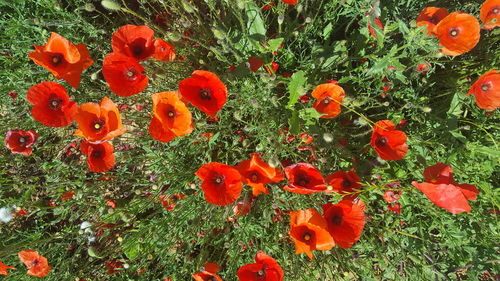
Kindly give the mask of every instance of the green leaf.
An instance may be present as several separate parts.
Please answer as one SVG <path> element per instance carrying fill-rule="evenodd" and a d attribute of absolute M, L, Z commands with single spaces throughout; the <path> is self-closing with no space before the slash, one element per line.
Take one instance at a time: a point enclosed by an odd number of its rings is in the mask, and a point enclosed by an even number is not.
<path fill-rule="evenodd" d="M 248 37 L 249 37 L 252 44 L 256 49 L 262 49 L 260 42 L 265 39 L 266 30 L 263 19 L 262 19 L 260 10 L 258 6 L 252 1 L 247 1 L 245 4 L 245 9 L 247 20 Z"/>
<path fill-rule="evenodd" d="M 272 52 L 277 51 L 282 42 L 283 42 L 284 38 L 275 38 L 277 39 L 272 39 L 268 41 L 269 46 L 268 49 L 268 50 Z"/>
<path fill-rule="evenodd" d="M 125 255 L 131 260 L 133 260 L 142 252 L 142 248 L 140 243 L 134 242 L 126 248 L 124 250 Z"/>
<path fill-rule="evenodd" d="M 324 28 L 322 33 L 323 39 L 327 39 L 327 38 L 330 34 L 333 28 L 332 24 L 331 23 L 327 23 L 329 24 Z"/>
<path fill-rule="evenodd" d="M 303 120 L 305 121 L 305 125 L 312 125 L 316 123 L 316 122 L 323 114 L 320 113 L 313 108 L 304 108 L 306 109 L 301 109 L 299 112 L 299 117 Z"/>
<path fill-rule="evenodd" d="M 305 73 L 304 71 L 301 71 L 294 73 L 291 78 L 291 80 L 288 86 L 289 92 L 289 101 L 287 105 L 287 108 L 292 109 L 295 104 L 303 91 L 304 85 L 306 81 Z"/>
<path fill-rule="evenodd" d="M 292 115 L 289 119 L 289 130 L 292 135 L 296 135 L 299 134 L 300 130 L 299 125 L 299 115 L 297 111 L 293 111 L 292 114 Z"/>

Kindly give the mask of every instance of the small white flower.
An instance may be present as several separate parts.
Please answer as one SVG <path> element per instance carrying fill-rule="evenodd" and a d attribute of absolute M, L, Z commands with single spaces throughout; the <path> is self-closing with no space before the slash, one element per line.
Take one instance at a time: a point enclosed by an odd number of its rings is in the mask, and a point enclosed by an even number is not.
<path fill-rule="evenodd" d="M 85 221 L 81 223 L 80 229 L 81 229 L 83 230 L 88 228 L 92 226 L 92 224 L 90 222 L 86 221 Z"/>
<path fill-rule="evenodd" d="M 6 207 L 2 207 L 4 208 L 0 208 L 0 221 L 4 223 L 8 223 L 13 218 L 11 209 Z"/>

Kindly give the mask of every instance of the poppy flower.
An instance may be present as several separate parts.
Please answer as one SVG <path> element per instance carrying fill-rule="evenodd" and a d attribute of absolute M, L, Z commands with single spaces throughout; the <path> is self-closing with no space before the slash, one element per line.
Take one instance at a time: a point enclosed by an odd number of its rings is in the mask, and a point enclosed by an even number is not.
<path fill-rule="evenodd" d="M 318 86 L 314 89 L 312 93 L 312 97 L 318 99 L 314 102 L 313 106 L 318 112 L 324 114 L 320 117 L 329 119 L 333 118 L 340 114 L 341 110 L 341 103 L 345 96 L 345 93 L 342 87 L 339 86 L 332 83 L 326 83 Z"/>
<path fill-rule="evenodd" d="M 218 270 L 218 265 L 214 263 L 207 262 L 204 266 L 204 270 L 200 272 L 191 275 L 195 281 L 222 281 L 222 278 L 218 275 L 216 273 Z"/>
<path fill-rule="evenodd" d="M 68 125 L 72 122 L 77 111 L 77 104 L 69 99 L 69 97 L 64 87 L 55 82 L 43 82 L 33 86 L 28 90 L 27 97 L 28 102 L 33 105 L 31 112 L 35 120 L 46 126 L 53 127 L 63 127 Z"/>
<path fill-rule="evenodd" d="M 105 267 L 107 267 L 107 273 L 110 275 L 117 273 L 119 273 L 124 267 L 122 262 L 116 261 L 106 261 L 104 264 Z"/>
<path fill-rule="evenodd" d="M 383 195 L 383 199 L 388 203 L 393 203 L 397 201 L 401 198 L 402 192 L 403 191 L 391 190 L 386 190 Z"/>
<path fill-rule="evenodd" d="M 285 168 L 285 174 L 288 180 L 288 184 L 283 188 L 286 190 L 295 193 L 306 194 L 322 192 L 326 190 L 327 186 L 323 177 L 319 171 L 312 165 L 308 163 L 296 163 Z"/>
<path fill-rule="evenodd" d="M 397 203 L 393 203 L 395 204 L 390 204 L 387 206 L 388 210 L 398 215 L 401 214 L 402 211 L 401 204 Z"/>
<path fill-rule="evenodd" d="M 275 259 L 269 256 L 262 251 L 258 251 L 255 257 L 256 263 L 247 264 L 239 268 L 237 272 L 237 275 L 240 281 L 284 281 L 284 273 L 282 269 Z"/>
<path fill-rule="evenodd" d="M 298 0 L 282 0 L 283 3 L 290 5 L 296 5 L 298 2 Z"/>
<path fill-rule="evenodd" d="M 443 46 L 441 52 L 447 55 L 456 56 L 463 54 L 473 49 L 479 41 L 480 37 L 480 25 L 477 19 L 473 16 L 469 14 L 458 12 L 453 12 L 440 21 L 436 26 L 434 32 L 438 38 L 441 46 Z"/>
<path fill-rule="evenodd" d="M 500 107 L 500 75 L 498 71 L 494 70 L 491 70 L 484 74 L 473 84 L 468 93 L 468 95 L 475 95 L 476 101 L 477 106 L 483 109 L 488 110 L 494 110 Z"/>
<path fill-rule="evenodd" d="M 255 197 L 253 196 L 248 196 L 242 200 L 239 201 L 233 208 L 233 214 L 234 218 L 240 217 L 245 215 L 248 214 L 251 209 L 252 205 L 252 201 L 253 202 Z"/>
<path fill-rule="evenodd" d="M 365 224 L 365 218 L 364 211 L 365 207 L 361 199 L 356 202 L 348 200 L 343 200 L 336 204 L 328 203 L 323 205 L 323 215 L 327 223 L 327 227 L 328 231 L 337 245 L 343 248 L 350 248 L 359 240 Z"/>
<path fill-rule="evenodd" d="M 235 168 L 225 164 L 214 162 L 212 162 L 204 165 L 195 172 L 195 175 L 202 180 L 202 188 L 206 201 L 209 203 L 222 206 L 231 204 L 237 200 L 241 193 L 242 188 L 241 175 Z"/>
<path fill-rule="evenodd" d="M 153 39 L 154 31 L 148 27 L 143 25 L 141 26 L 132 25 L 128 24 L 120 27 L 117 31 L 113 33 L 111 42 L 113 53 L 120 53 L 124 55 L 135 59 L 139 61 L 145 60 L 152 56 L 155 52 L 155 48 Z"/>
<path fill-rule="evenodd" d="M 61 199 L 61 201 L 71 200 L 76 193 L 74 193 L 76 192 L 72 190 L 67 192 L 66 192 L 62 194 Z"/>
<path fill-rule="evenodd" d="M 113 167 L 115 163 L 115 157 L 113 153 L 114 149 L 112 145 L 108 142 L 94 144 L 84 140 L 80 145 L 80 149 L 83 154 L 87 156 L 87 164 L 90 171 L 97 172 L 103 172 L 107 171 Z"/>
<path fill-rule="evenodd" d="M 0 275 L 5 275 L 5 276 L 9 275 L 9 271 L 8 273 L 7 269 L 15 269 L 14 267 L 10 266 L 7 265 L 0 261 Z"/>
<path fill-rule="evenodd" d="M 483 28 L 483 29 L 488 30 L 490 30 L 496 27 L 500 26 L 500 1 L 498 0 L 486 0 L 482 5 L 480 11 L 480 18 L 483 23 L 484 23 Z"/>
<path fill-rule="evenodd" d="M 407 138 L 405 133 L 401 131 L 395 129 L 394 123 L 389 120 L 383 120 L 376 122 L 373 131 L 370 144 L 375 150 L 381 159 L 386 160 L 400 160 L 404 158 L 408 150 L 408 147 L 406 143 Z"/>
<path fill-rule="evenodd" d="M 47 259 L 34 250 L 24 250 L 19 252 L 18 251 L 18 256 L 21 261 L 27 266 L 28 270 L 27 274 L 31 276 L 40 277 L 44 277 L 50 272 L 51 268 L 48 264 Z"/>
<path fill-rule="evenodd" d="M 412 185 L 421 191 L 436 205 L 449 211 L 454 214 L 472 211 L 467 200 L 476 200 L 477 195 L 479 192 L 475 186 L 470 184 L 458 184 L 454 181 L 452 173 L 452 167 L 439 161 L 437 164 L 425 168 L 424 173 L 425 182 L 419 183 L 413 180 Z"/>
<path fill-rule="evenodd" d="M 326 177 L 326 181 L 332 188 L 332 190 L 344 196 L 343 198 L 348 200 L 352 200 L 358 197 L 359 194 L 355 193 L 356 191 L 361 189 L 363 187 L 360 183 L 360 177 L 355 173 L 354 169 L 350 169 L 348 172 L 338 171 Z"/>
<path fill-rule="evenodd" d="M 250 66 L 250 70 L 253 72 L 255 72 L 259 69 L 264 65 L 264 61 L 262 59 L 255 57 L 250 57 L 248 60 Z"/>
<path fill-rule="evenodd" d="M 148 77 L 144 75 L 144 68 L 133 58 L 117 53 L 111 53 L 104 58 L 102 71 L 105 81 L 109 84 L 111 92 L 124 97 L 131 96 L 143 91 L 147 86 L 149 82 Z"/>
<path fill-rule="evenodd" d="M 261 160 L 258 154 L 253 153 L 250 160 L 245 160 L 239 163 L 236 167 L 240 174 L 241 174 L 243 183 L 251 187 L 253 196 L 256 196 L 262 193 L 270 194 L 265 185 L 269 183 L 274 183 L 284 180 L 283 174 L 280 169 L 271 167 L 269 164 Z"/>
<path fill-rule="evenodd" d="M 428 35 L 434 35 L 434 29 L 437 24 L 444 18 L 449 14 L 448 10 L 444 8 L 432 7 L 425 7 L 420 13 L 416 20 L 417 22 L 417 26 L 426 26 Z"/>
<path fill-rule="evenodd" d="M 227 96 L 227 92 L 226 87 L 214 73 L 201 70 L 197 70 L 192 73 L 192 76 L 179 82 L 179 90 L 184 98 L 192 104 L 210 116 L 214 118 L 218 111 L 223 107 L 226 102 Z"/>
<path fill-rule="evenodd" d="M 40 65 L 48 70 L 58 79 L 63 79 L 69 83 L 75 89 L 79 87 L 82 72 L 94 63 L 84 43 L 75 45 L 65 38 L 56 33 L 52 32 L 50 37 L 46 44 L 41 46 L 35 45 L 35 51 L 29 53 L 28 57 L 33 60 L 36 64 Z"/>
<path fill-rule="evenodd" d="M 313 208 L 310 209 L 294 211 L 290 212 L 290 231 L 289 233 L 293 240 L 296 248 L 296 254 L 305 253 L 311 259 L 313 259 L 312 251 L 317 249 L 320 250 L 329 250 L 335 246 L 335 243 L 332 237 L 327 230 L 327 223 L 323 217 Z"/>
<path fill-rule="evenodd" d="M 159 38 L 158 38 L 154 40 L 154 46 L 155 50 L 153 55 L 153 59 L 154 58 L 161 61 L 166 61 L 170 62 L 174 60 L 176 56 L 175 49 L 174 45 L 171 44 Z"/>
<path fill-rule="evenodd" d="M 27 131 L 21 130 L 9 130 L 7 133 L 4 141 L 7 148 L 11 150 L 12 153 L 18 154 L 22 154 L 25 156 L 31 155 L 32 151 L 32 146 L 36 141 L 39 135 L 35 131 L 31 130 Z"/>
<path fill-rule="evenodd" d="M 174 137 L 186 135 L 191 133 L 193 129 L 192 120 L 192 116 L 185 103 L 180 100 L 178 92 L 173 91 L 165 92 L 157 93 L 152 95 L 153 103 L 153 116 L 149 128 L 150 135 L 155 139 L 164 142 L 172 141 Z"/>
<path fill-rule="evenodd" d="M 79 106 L 77 114 L 75 115 L 75 119 L 79 126 L 74 135 L 86 138 L 90 142 L 97 142 L 106 141 L 123 134 L 126 130 L 122 125 L 120 114 L 116 106 L 110 98 L 104 97 L 99 104 L 95 103 L 86 103 Z"/>

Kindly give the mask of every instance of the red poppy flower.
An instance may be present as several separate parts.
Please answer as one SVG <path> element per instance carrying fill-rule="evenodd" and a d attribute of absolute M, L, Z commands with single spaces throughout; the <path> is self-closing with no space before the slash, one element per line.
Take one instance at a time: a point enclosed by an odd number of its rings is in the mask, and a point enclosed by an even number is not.
<path fill-rule="evenodd" d="M 35 45 L 35 51 L 29 53 L 29 58 L 33 60 L 36 64 L 40 65 L 48 70 L 58 79 L 63 79 L 69 83 L 75 89 L 79 87 L 82 72 L 94 63 L 92 60 L 85 44 L 79 44 L 75 45 L 57 33 L 52 32 L 50 37 L 46 44 L 41 46 Z"/>
<path fill-rule="evenodd" d="M 215 162 L 211 162 L 202 166 L 202 167 L 195 172 L 195 175 L 202 180 L 202 188 L 206 201 L 209 203 L 222 206 L 231 204 L 237 200 L 241 193 L 242 188 L 241 175 L 235 168 L 225 164 Z"/>
<path fill-rule="evenodd" d="M 269 164 L 261 160 L 257 153 L 253 153 L 250 160 L 245 160 L 239 163 L 236 168 L 239 172 L 241 174 L 243 183 L 251 187 L 252 187 L 252 193 L 255 197 L 261 193 L 269 194 L 269 192 L 265 186 L 266 184 L 271 183 L 275 183 L 283 180 L 284 178 L 282 173 L 280 169 L 271 167 Z"/>
<path fill-rule="evenodd" d="M 158 38 L 154 40 L 155 53 L 154 51 L 153 58 L 154 58 L 161 61 L 166 61 L 170 62 L 174 60 L 176 56 L 175 49 L 174 45 L 171 44 L 161 39 Z"/>
<path fill-rule="evenodd" d="M 480 12 L 480 18 L 483 23 L 484 23 L 483 28 L 483 29 L 488 30 L 490 30 L 496 27 L 500 26 L 500 0 L 487 0 L 482 4 Z"/>
<path fill-rule="evenodd" d="M 351 248 L 359 239 L 363 230 L 365 222 L 365 218 L 364 211 L 365 207 L 361 199 L 356 202 L 348 200 L 343 200 L 336 204 L 328 203 L 323 205 L 323 214 L 328 226 L 328 231 L 337 245 L 343 248 Z"/>
<path fill-rule="evenodd" d="M 113 53 L 120 53 L 126 56 L 131 57 L 139 61 L 145 60 L 152 56 L 155 52 L 155 48 L 153 39 L 154 31 L 148 27 L 143 25 L 141 26 L 137 26 L 128 24 L 120 27 L 117 31 L 113 33 L 111 42 Z"/>
<path fill-rule="evenodd" d="M 354 193 L 358 190 L 361 190 L 362 186 L 360 183 L 360 177 L 355 173 L 354 169 L 350 169 L 347 173 L 342 171 L 338 171 L 326 177 L 326 182 L 331 186 L 333 191 L 337 192 L 342 195 L 344 199 L 348 200 L 352 200 L 358 197 L 359 193 Z"/>
<path fill-rule="evenodd" d="M 50 272 L 51 268 L 48 264 L 47 259 L 34 250 L 24 250 L 19 252 L 18 251 L 18 256 L 21 261 L 27 266 L 28 270 L 27 274 L 31 276 L 40 277 L 44 277 Z"/>
<path fill-rule="evenodd" d="M 312 251 L 317 249 L 320 250 L 329 250 L 335 246 L 335 243 L 332 237 L 327 230 L 327 223 L 323 217 L 314 209 L 307 209 L 290 212 L 290 235 L 294 241 L 296 249 L 296 254 L 305 253 L 311 259 L 313 259 Z"/>
<path fill-rule="evenodd" d="M 113 153 L 114 149 L 112 145 L 108 142 L 94 144 L 87 141 L 83 140 L 80 145 L 80 149 L 83 154 L 87 156 L 87 162 L 89 170 L 95 172 L 104 172 L 110 170 L 114 166 L 115 162 L 115 157 Z"/>
<path fill-rule="evenodd" d="M 456 56 L 463 54 L 473 49 L 479 41 L 480 37 L 480 25 L 477 19 L 473 16 L 469 14 L 458 12 L 453 12 L 440 21 L 436 26 L 434 32 L 438 38 L 441 46 L 443 46 L 441 52 L 447 55 Z"/>
<path fill-rule="evenodd" d="M 306 133 L 301 133 L 299 136 L 300 140 L 305 144 L 309 144 L 315 139 Z"/>
<path fill-rule="evenodd" d="M 407 138 L 405 133 L 401 131 L 395 129 L 394 123 L 388 120 L 383 120 L 376 122 L 373 131 L 370 144 L 375 150 L 381 159 L 386 160 L 400 160 L 404 158 L 408 150 L 408 147 L 406 143 Z"/>
<path fill-rule="evenodd" d="M 192 276 L 195 281 L 222 281 L 222 278 L 218 275 L 216 273 L 218 270 L 218 265 L 214 263 L 212 263 L 207 262 L 204 266 L 204 270 L 200 272 L 193 274 Z"/>
<path fill-rule="evenodd" d="M 31 155 L 32 151 L 32 146 L 36 141 L 39 135 L 35 131 L 31 130 L 27 131 L 21 130 L 9 130 L 7 133 L 4 141 L 7 148 L 11 150 L 12 153 L 18 154 L 22 154 L 25 156 Z"/>
<path fill-rule="evenodd" d="M 470 184 L 457 184 L 453 178 L 451 166 L 440 162 L 436 164 L 428 167 L 424 171 L 425 182 L 421 183 L 414 181 L 411 184 L 421 191 L 436 205 L 449 211 L 454 214 L 472 211 L 467 200 L 476 200 L 476 197 L 479 192 L 475 186 Z"/>
<path fill-rule="evenodd" d="M 15 269 L 14 267 L 10 266 L 7 265 L 0 261 L 0 275 L 4 275 L 7 276 L 9 275 L 9 271 L 8 273 L 7 269 Z"/>
<path fill-rule="evenodd" d="M 285 174 L 288 180 L 288 184 L 283 188 L 286 190 L 295 193 L 306 194 L 322 192 L 326 190 L 327 186 L 323 177 L 319 171 L 312 165 L 308 163 L 298 163 L 293 165 L 285 167 Z"/>
<path fill-rule="evenodd" d="M 120 96 L 125 96 L 123 97 L 131 96 L 143 91 L 147 86 L 149 82 L 148 77 L 144 75 L 144 68 L 134 59 L 118 53 L 111 53 L 104 58 L 102 71 L 104 78 L 109 85 L 112 92 Z"/>
<path fill-rule="evenodd" d="M 279 64 L 273 61 L 272 63 L 271 61 L 271 66 L 269 67 L 268 65 L 264 66 L 264 68 L 269 75 L 272 75 L 277 72 L 278 68 L 279 68 Z"/>
<path fill-rule="evenodd" d="M 494 110 L 500 107 L 500 75 L 498 71 L 494 70 L 491 70 L 484 74 L 473 84 L 468 93 L 468 95 L 475 95 L 476 101 L 477 106 L 483 109 L 488 110 Z"/>
<path fill-rule="evenodd" d="M 284 281 L 284 273 L 282 269 L 275 259 L 267 255 L 263 251 L 258 251 L 255 257 L 256 263 L 247 264 L 239 268 L 237 272 L 237 275 L 240 281 Z"/>
<path fill-rule="evenodd" d="M 117 273 L 119 273 L 124 267 L 122 262 L 116 261 L 106 261 L 104 264 L 104 266 L 108 268 L 107 271 L 108 274 L 111 275 Z"/>
<path fill-rule="evenodd" d="M 248 196 L 242 200 L 239 201 L 233 208 L 233 214 L 234 218 L 240 217 L 245 215 L 248 214 L 251 209 L 252 205 L 252 203 L 255 197 L 253 196 Z"/>
<path fill-rule="evenodd" d="M 75 115 L 75 119 L 79 126 L 74 135 L 86 138 L 89 142 L 97 142 L 106 141 L 123 134 L 126 130 L 122 125 L 120 114 L 116 106 L 110 98 L 104 97 L 99 104 L 93 103 L 86 103 L 79 106 L 77 114 Z"/>
<path fill-rule="evenodd" d="M 71 190 L 71 191 L 63 193 L 61 197 L 61 201 L 64 201 L 72 199 L 75 194 L 76 194 L 75 191 Z"/>
<path fill-rule="evenodd" d="M 264 65 L 264 61 L 259 58 L 255 57 L 250 57 L 248 60 L 250 65 L 250 69 L 252 72 L 256 72 L 259 69 Z"/>
<path fill-rule="evenodd" d="M 401 214 L 402 211 L 401 204 L 397 203 L 393 203 L 395 204 L 390 204 L 387 206 L 388 210 L 389 210 L 394 213 L 398 215 Z"/>
<path fill-rule="evenodd" d="M 388 203 L 393 203 L 397 201 L 401 198 L 402 192 L 403 191 L 393 190 L 386 190 L 383 195 L 383 199 Z"/>
<path fill-rule="evenodd" d="M 69 99 L 69 97 L 65 89 L 59 84 L 55 82 L 43 82 L 29 88 L 27 95 L 27 101 L 33 105 L 31 112 L 34 119 L 46 126 L 53 127 L 63 127 L 68 125 L 72 122 L 77 111 L 77 104 Z"/>
<path fill-rule="evenodd" d="M 318 99 L 314 102 L 313 106 L 318 112 L 324 114 L 320 118 L 333 118 L 340 114 L 341 110 L 341 103 L 345 96 L 345 93 L 342 87 L 339 86 L 332 83 L 326 83 L 318 86 L 314 89 L 312 93 L 312 97 Z"/>
<path fill-rule="evenodd" d="M 426 26 L 428 34 L 429 35 L 434 35 L 434 29 L 437 24 L 444 18 L 449 14 L 448 10 L 444 8 L 432 7 L 427 7 L 423 9 L 419 15 L 416 20 L 417 22 L 417 26 Z"/>
<path fill-rule="evenodd" d="M 157 93 L 152 95 L 153 103 L 153 117 L 150 124 L 149 129 L 150 134 L 153 138 L 162 142 L 167 142 L 171 141 L 175 138 L 173 137 L 186 135 L 191 133 L 193 129 L 192 120 L 192 116 L 185 103 L 180 100 L 178 92 L 174 91 L 166 92 Z"/>
<path fill-rule="evenodd" d="M 298 2 L 298 0 L 282 0 L 283 3 L 290 5 L 296 5 Z"/>
<path fill-rule="evenodd" d="M 179 90 L 184 98 L 192 104 L 213 118 L 226 102 L 227 96 L 227 92 L 226 87 L 215 74 L 207 71 L 197 70 L 192 73 L 192 76 L 179 82 Z"/>

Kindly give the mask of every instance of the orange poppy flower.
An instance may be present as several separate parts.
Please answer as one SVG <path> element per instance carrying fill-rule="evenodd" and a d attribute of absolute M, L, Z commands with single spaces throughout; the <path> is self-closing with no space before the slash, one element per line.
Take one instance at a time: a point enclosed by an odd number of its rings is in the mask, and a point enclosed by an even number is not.
<path fill-rule="evenodd" d="M 40 277 L 44 277 L 50 272 L 51 268 L 48 264 L 47 259 L 34 250 L 23 250 L 18 253 L 19 259 L 27 266 L 28 270 L 27 274 L 31 276 Z"/>
<path fill-rule="evenodd" d="M 427 7 L 423 9 L 419 15 L 416 20 L 417 24 L 417 26 L 426 26 L 428 35 L 434 35 L 434 29 L 437 24 L 444 18 L 449 14 L 448 10 L 444 8 L 432 7 Z"/>
<path fill-rule="evenodd" d="M 290 231 L 289 233 L 295 244 L 296 250 L 296 254 L 305 253 L 309 256 L 310 259 L 313 259 L 312 251 L 317 249 L 320 250 L 329 250 L 335 246 L 335 243 L 332 237 L 327 230 L 327 223 L 323 217 L 313 208 L 310 209 L 294 211 L 290 212 Z"/>
<path fill-rule="evenodd" d="M 408 150 L 408 147 L 406 143 L 407 138 L 405 133 L 401 131 L 395 129 L 394 123 L 388 120 L 383 120 L 376 122 L 373 131 L 370 144 L 375 150 L 381 159 L 386 160 L 400 160 L 404 158 Z"/>
<path fill-rule="evenodd" d="M 413 180 L 412 185 L 421 191 L 436 205 L 449 211 L 454 214 L 471 211 L 471 208 L 467 200 L 476 200 L 477 195 L 479 192 L 475 186 L 470 184 L 458 184 L 453 180 L 452 169 L 449 165 L 439 162 L 437 164 L 427 167 L 424 171 L 425 182 L 419 183 Z"/>
<path fill-rule="evenodd" d="M 473 16 L 469 14 L 458 12 L 453 12 L 440 21 L 436 26 L 434 32 L 438 38 L 441 46 L 443 46 L 441 52 L 447 55 L 456 56 L 463 54 L 473 49 L 479 41 L 480 37 L 480 25 L 477 19 Z"/>
<path fill-rule="evenodd" d="M 359 240 L 365 224 L 365 218 L 364 211 L 365 207 L 361 199 L 356 202 L 348 200 L 343 200 L 336 204 L 328 203 L 323 205 L 323 215 L 327 223 L 327 228 L 330 234 L 337 245 L 343 248 L 350 248 Z"/>
<path fill-rule="evenodd" d="M 192 120 L 192 116 L 185 103 L 180 100 L 178 92 L 172 91 L 168 92 L 157 93 L 152 95 L 153 103 L 153 117 L 150 124 L 149 129 L 150 134 L 153 138 L 162 142 L 167 142 L 171 141 L 175 138 L 173 137 L 186 135 L 191 133 L 193 129 Z"/>
<path fill-rule="evenodd" d="M 500 0 L 486 0 L 482 5 L 480 11 L 480 19 L 484 24 L 482 28 L 486 30 L 490 30 L 496 27 L 500 26 Z"/>
<path fill-rule="evenodd" d="M 197 70 L 192 73 L 192 76 L 179 82 L 179 90 L 184 98 L 192 104 L 210 116 L 215 118 L 215 116 L 219 110 L 223 107 L 226 102 L 227 96 L 227 91 L 226 87 L 214 73 L 201 70 Z"/>
<path fill-rule="evenodd" d="M 341 106 L 340 104 L 345 97 L 345 93 L 342 87 L 331 83 L 326 83 L 318 86 L 314 89 L 312 93 L 312 97 L 318 99 L 314 102 L 313 106 L 318 112 L 324 114 L 320 117 L 329 119 L 333 118 L 340 114 L 341 110 Z"/>
<path fill-rule="evenodd" d="M 86 138 L 89 142 L 97 142 L 106 141 L 123 134 L 126 130 L 122 125 L 120 114 L 116 106 L 110 98 L 104 97 L 99 104 L 93 103 L 86 103 L 79 106 L 77 114 L 75 115 L 75 119 L 79 126 L 74 135 Z"/>
<path fill-rule="evenodd" d="M 269 183 L 274 183 L 284 180 L 283 174 L 280 169 L 271 167 L 268 163 L 262 161 L 257 153 L 253 153 L 250 160 L 245 160 L 239 163 L 236 167 L 241 174 L 243 183 L 251 187 L 253 196 L 256 196 L 262 193 L 270 194 L 265 185 Z"/>
<path fill-rule="evenodd" d="M 358 197 L 359 194 L 355 193 L 356 194 L 349 194 L 361 189 L 363 187 L 360 183 L 360 177 L 355 173 L 354 169 L 350 169 L 347 173 L 342 171 L 338 171 L 326 177 L 326 182 L 331 186 L 333 191 L 337 192 L 342 195 L 348 194 L 342 198 L 349 200 L 352 200 Z"/>
<path fill-rule="evenodd" d="M 155 50 L 153 55 L 153 59 L 154 58 L 161 61 L 168 61 L 170 62 L 174 60 L 176 56 L 175 49 L 174 45 L 171 44 L 161 39 L 158 38 L 154 40 L 154 46 Z"/>
<path fill-rule="evenodd" d="M 33 60 L 36 64 L 40 65 L 48 70 L 58 79 L 63 79 L 69 83 L 75 89 L 79 87 L 82 72 L 94 63 L 84 43 L 75 45 L 57 33 L 52 32 L 50 37 L 46 44 L 41 46 L 35 45 L 35 51 L 29 53 L 29 58 Z"/>
<path fill-rule="evenodd" d="M 284 273 L 281 267 L 274 258 L 267 255 L 262 251 L 258 251 L 255 257 L 256 263 L 247 264 L 239 268 L 237 272 L 237 275 L 240 281 L 284 281 Z"/>
<path fill-rule="evenodd" d="M 218 270 L 218 265 L 214 263 L 212 263 L 207 262 L 204 266 L 204 270 L 200 272 L 191 275 L 195 281 L 222 281 L 222 278 L 218 275 L 216 273 Z"/>
<path fill-rule="evenodd" d="M 147 86 L 149 82 L 148 77 L 144 75 L 144 68 L 133 58 L 117 53 L 111 53 L 104 58 L 102 72 L 105 80 L 110 87 L 110 90 L 117 95 L 126 97 L 131 96 L 143 91 Z"/>
<path fill-rule="evenodd" d="M 39 135 L 35 131 L 31 130 L 27 131 L 21 130 L 9 130 L 7 133 L 4 141 L 7 148 L 11 150 L 12 153 L 17 154 L 22 154 L 25 156 L 31 155 L 32 151 L 32 146 L 36 141 Z"/>
<path fill-rule="evenodd" d="M 195 175 L 202 180 L 202 188 L 206 201 L 209 203 L 222 206 L 231 204 L 237 200 L 241 193 L 242 188 L 241 175 L 235 168 L 225 164 L 214 162 L 212 162 L 204 165 L 195 172 Z"/>
<path fill-rule="evenodd" d="M 285 174 L 288 180 L 288 184 L 283 188 L 286 190 L 295 193 L 306 194 L 322 192 L 327 189 L 324 179 L 320 172 L 312 165 L 308 163 L 296 163 L 285 168 Z"/>
<path fill-rule="evenodd" d="M 83 140 L 80 145 L 81 152 L 87 156 L 87 164 L 90 171 L 97 172 L 104 172 L 110 170 L 114 166 L 115 162 L 115 157 L 113 153 L 114 147 L 109 142 L 105 142 L 96 144 L 91 143 L 85 140 Z"/>
<path fill-rule="evenodd" d="M 26 97 L 28 102 L 33 105 L 31 113 L 35 120 L 46 126 L 53 127 L 63 127 L 68 125 L 72 122 L 77 111 L 77 104 L 69 99 L 69 97 L 64 87 L 55 82 L 43 82 L 33 86 L 29 89 Z"/>
<path fill-rule="evenodd" d="M 491 70 L 484 74 L 473 84 L 468 93 L 468 95 L 475 95 L 476 101 L 477 106 L 483 109 L 488 110 L 494 110 L 500 107 L 500 75 L 498 71 L 494 70 Z"/>
<path fill-rule="evenodd" d="M 298 0 L 282 0 L 283 3 L 290 5 L 296 5 L 298 2 Z"/>
<path fill-rule="evenodd" d="M 111 42 L 113 53 L 120 53 L 129 57 L 131 57 L 139 61 L 145 60 L 152 56 L 155 52 L 155 48 L 153 39 L 154 31 L 148 27 L 143 25 L 141 26 L 132 25 L 128 24 L 120 27 L 117 31 L 113 33 Z"/>
<path fill-rule="evenodd" d="M 10 266 L 7 265 L 0 261 L 0 275 L 4 275 L 7 276 L 9 275 L 9 271 L 8 273 L 7 269 L 15 269 L 14 267 Z"/>

